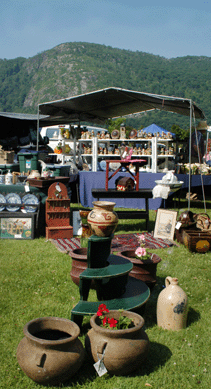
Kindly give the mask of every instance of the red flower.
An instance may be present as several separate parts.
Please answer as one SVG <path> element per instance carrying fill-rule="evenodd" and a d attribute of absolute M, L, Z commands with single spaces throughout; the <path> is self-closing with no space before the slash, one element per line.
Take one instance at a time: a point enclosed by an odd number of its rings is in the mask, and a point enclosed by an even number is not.
<path fill-rule="evenodd" d="M 105 304 L 100 304 L 98 308 L 98 310 L 101 310 L 103 312 L 109 312 L 109 311 L 106 306 Z"/>
<path fill-rule="evenodd" d="M 110 312 L 109 311 L 106 306 L 105 304 L 100 304 L 98 308 L 97 315 L 98 316 L 104 316 L 102 315 L 106 312 Z"/>
<path fill-rule="evenodd" d="M 116 327 L 116 324 L 119 322 L 115 319 L 113 318 L 109 319 L 108 317 L 108 322 L 111 328 Z"/>
<path fill-rule="evenodd" d="M 107 323 L 107 318 L 105 316 L 102 321 L 104 327 Z"/>

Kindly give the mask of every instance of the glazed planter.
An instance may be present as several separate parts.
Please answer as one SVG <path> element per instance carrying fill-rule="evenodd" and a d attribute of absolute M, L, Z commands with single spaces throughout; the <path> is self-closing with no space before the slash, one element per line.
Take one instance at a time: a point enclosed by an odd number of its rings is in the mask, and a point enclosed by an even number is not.
<path fill-rule="evenodd" d="M 146 283 L 148 287 L 152 290 L 155 285 L 156 281 L 156 277 L 157 265 L 160 261 L 161 263 L 161 258 L 156 254 L 148 253 L 151 255 L 151 259 L 146 260 L 142 261 L 136 258 L 135 254 L 135 250 L 125 250 L 120 253 L 121 256 L 125 258 L 130 260 L 133 264 L 133 268 L 131 272 L 130 271 L 130 276 L 132 276 Z"/>
<path fill-rule="evenodd" d="M 165 280 L 165 288 L 160 293 L 158 297 L 157 304 L 157 325 L 165 329 L 172 330 L 176 330 L 176 331 L 181 329 L 186 328 L 187 317 L 188 311 L 188 299 L 186 294 L 183 290 L 178 284 L 178 279 L 167 276 Z"/>
<path fill-rule="evenodd" d="M 147 335 L 143 329 L 144 319 L 139 315 L 133 312 L 123 311 L 122 315 L 131 318 L 134 322 L 134 327 L 122 330 L 117 330 L 107 329 L 100 326 L 100 320 L 97 314 L 91 317 L 90 323 L 92 328 L 89 330 L 85 340 L 85 346 L 88 354 L 92 356 L 95 362 L 102 358 L 102 354 L 104 353 L 103 363 L 110 374 L 115 375 L 126 375 L 139 368 L 141 363 L 144 361 L 148 353 L 149 347 L 149 340 Z M 118 320 L 120 313 L 115 310 L 105 314 L 106 317 L 112 317 Z"/>
<path fill-rule="evenodd" d="M 94 201 L 93 203 L 94 207 L 92 211 L 88 214 L 87 221 L 90 226 L 92 231 L 94 235 L 101 237 L 107 237 L 111 235 L 115 230 L 117 226 L 118 222 L 118 217 L 115 211 L 113 211 L 115 204 L 114 202 L 104 201 Z"/>
<path fill-rule="evenodd" d="M 69 320 L 55 317 L 45 317 L 43 318 L 35 319 L 27 323 L 23 330 L 25 336 L 18 345 L 17 352 L 17 359 L 20 366 L 26 375 L 34 381 L 40 384 L 47 385 L 58 385 L 73 376 L 81 366 L 84 358 L 84 349 L 78 337 L 80 333 L 80 330 L 77 324 Z"/>

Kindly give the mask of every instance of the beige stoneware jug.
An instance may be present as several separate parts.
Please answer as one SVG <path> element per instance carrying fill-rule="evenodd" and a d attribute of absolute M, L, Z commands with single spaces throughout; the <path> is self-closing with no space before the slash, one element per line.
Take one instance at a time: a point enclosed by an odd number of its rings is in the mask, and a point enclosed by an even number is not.
<path fill-rule="evenodd" d="M 186 327 L 188 308 L 188 299 L 186 294 L 183 290 L 178 284 L 178 279 L 168 276 L 165 280 L 165 288 L 160 293 L 158 297 L 157 304 L 157 325 L 165 329 L 178 330 L 182 329 Z"/>

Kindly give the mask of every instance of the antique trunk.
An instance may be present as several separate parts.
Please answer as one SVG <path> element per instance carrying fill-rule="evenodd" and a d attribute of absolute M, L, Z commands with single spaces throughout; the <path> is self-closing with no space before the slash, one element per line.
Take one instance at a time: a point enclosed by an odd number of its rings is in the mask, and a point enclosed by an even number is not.
<path fill-rule="evenodd" d="M 134 190 L 134 180 L 132 178 L 128 177 L 123 177 L 118 180 L 116 189 L 120 191 L 129 191 Z"/>
<path fill-rule="evenodd" d="M 207 232 L 204 232 L 196 230 L 183 230 L 183 242 L 186 247 L 192 252 L 196 252 L 203 253 L 209 251 L 211 248 L 211 233 Z"/>

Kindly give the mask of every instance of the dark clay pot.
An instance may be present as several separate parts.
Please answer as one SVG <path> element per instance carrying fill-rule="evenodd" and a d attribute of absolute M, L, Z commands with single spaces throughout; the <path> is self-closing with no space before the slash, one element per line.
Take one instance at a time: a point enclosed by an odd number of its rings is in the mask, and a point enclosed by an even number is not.
<path fill-rule="evenodd" d="M 130 273 L 130 276 L 132 276 L 146 283 L 148 287 L 152 290 L 155 285 L 156 281 L 156 275 L 157 265 L 161 260 L 161 258 L 156 254 L 154 254 L 148 253 L 152 255 L 151 259 L 145 260 L 147 261 L 142 261 L 138 259 L 136 259 L 135 254 L 135 250 L 125 250 L 127 251 L 123 251 L 119 254 L 124 258 L 129 259 L 133 264 L 133 268 Z"/>
<path fill-rule="evenodd" d="M 73 250 L 70 254 L 70 255 L 72 259 L 72 268 L 70 274 L 72 280 L 78 287 L 79 285 L 79 277 L 82 272 L 87 269 L 87 248 L 80 248 Z"/>
<path fill-rule="evenodd" d="M 47 385 L 58 385 L 73 376 L 81 366 L 84 359 L 84 349 L 78 337 L 80 333 L 80 330 L 77 324 L 69 320 L 55 317 L 45 317 L 43 318 L 35 319 L 26 324 L 23 330 L 25 336 L 18 345 L 17 352 L 17 359 L 20 366 L 26 375 L 34 381 L 40 384 Z"/>
<path fill-rule="evenodd" d="M 93 358 L 96 363 L 104 352 L 104 357 L 103 361 L 106 368 L 110 374 L 119 375 L 125 375 L 130 373 L 140 367 L 140 365 L 145 359 L 148 353 L 149 347 L 149 340 L 147 334 L 143 331 L 144 320 L 141 316 L 133 312 L 123 311 L 123 315 L 132 319 L 135 325 L 134 327 L 123 330 L 114 330 L 106 329 L 100 326 L 100 320 L 97 314 L 91 317 L 90 322 L 92 329 L 88 331 L 85 341 L 85 346 L 87 351 Z M 120 313 L 116 310 L 108 312 L 105 316 L 114 318 L 118 320 Z"/>

